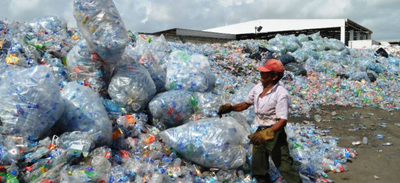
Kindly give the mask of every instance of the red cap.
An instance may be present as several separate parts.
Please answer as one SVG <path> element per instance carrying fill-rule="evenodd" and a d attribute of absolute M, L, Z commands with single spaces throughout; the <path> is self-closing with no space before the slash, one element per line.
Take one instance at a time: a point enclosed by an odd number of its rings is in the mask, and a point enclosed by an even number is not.
<path fill-rule="evenodd" d="M 265 64 L 265 65 L 258 67 L 257 68 L 259 71 L 264 72 L 274 72 L 272 71 L 276 72 L 283 73 L 285 69 L 281 61 L 275 59 L 272 59 L 268 60 Z"/>

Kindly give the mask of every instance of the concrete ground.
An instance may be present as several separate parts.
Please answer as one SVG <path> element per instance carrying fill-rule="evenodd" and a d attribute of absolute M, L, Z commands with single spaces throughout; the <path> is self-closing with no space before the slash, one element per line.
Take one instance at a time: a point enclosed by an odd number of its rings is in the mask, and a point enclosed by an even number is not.
<path fill-rule="evenodd" d="M 288 122 L 293 122 L 314 121 L 313 117 L 316 111 L 322 116 L 322 122 L 315 122 L 316 126 L 325 129 L 330 129 L 330 136 L 339 137 L 338 146 L 343 147 L 354 148 L 358 153 L 357 159 L 345 164 L 349 166 L 349 171 L 341 173 L 328 172 L 329 178 L 338 183 L 368 183 L 372 182 L 393 183 L 400 182 L 400 111 L 394 111 L 390 112 L 379 109 L 367 107 L 368 108 L 360 108 L 329 106 L 322 106 L 320 111 L 313 110 L 310 119 L 304 117 L 296 118 L 290 118 Z M 351 142 L 361 141 L 364 136 L 368 137 L 368 144 L 355 146 Z M 393 146 L 381 146 L 387 142 L 393 143 Z M 380 141 L 377 136 L 379 133 L 385 137 Z M 350 131 L 356 127 L 361 127 L 361 130 Z M 342 117 L 345 119 L 339 120 L 334 120 L 335 117 Z M 334 110 L 337 114 L 335 116 L 331 115 Z"/>

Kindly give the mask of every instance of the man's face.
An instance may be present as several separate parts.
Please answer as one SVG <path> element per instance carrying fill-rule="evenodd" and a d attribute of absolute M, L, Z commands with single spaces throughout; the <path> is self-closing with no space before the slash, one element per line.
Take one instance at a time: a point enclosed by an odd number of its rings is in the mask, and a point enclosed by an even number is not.
<path fill-rule="evenodd" d="M 260 79 L 261 83 L 265 84 L 264 85 L 269 83 L 273 81 L 274 79 L 275 74 L 272 72 L 260 72 L 261 77 Z"/>

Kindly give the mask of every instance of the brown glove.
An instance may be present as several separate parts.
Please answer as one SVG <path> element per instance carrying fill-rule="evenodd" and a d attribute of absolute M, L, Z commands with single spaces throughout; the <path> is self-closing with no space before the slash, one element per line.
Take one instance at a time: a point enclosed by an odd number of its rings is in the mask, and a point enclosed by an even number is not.
<path fill-rule="evenodd" d="M 274 132 L 271 128 L 267 128 L 267 129 L 254 133 L 248 136 L 249 140 L 250 138 L 250 143 L 257 146 L 261 144 L 264 141 L 274 139 Z"/>
<path fill-rule="evenodd" d="M 226 103 L 228 104 L 221 105 L 218 110 L 217 114 L 218 114 L 221 119 L 222 115 L 223 114 L 230 113 L 232 110 L 232 105 L 230 103 Z"/>

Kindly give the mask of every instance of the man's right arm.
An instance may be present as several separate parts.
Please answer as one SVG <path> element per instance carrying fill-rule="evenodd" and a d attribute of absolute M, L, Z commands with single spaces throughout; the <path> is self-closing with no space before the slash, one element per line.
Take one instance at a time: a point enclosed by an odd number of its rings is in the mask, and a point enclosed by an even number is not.
<path fill-rule="evenodd" d="M 247 109 L 252 105 L 245 102 L 241 102 L 241 103 L 236 104 L 232 106 L 232 111 L 236 111 L 239 112 Z"/>

